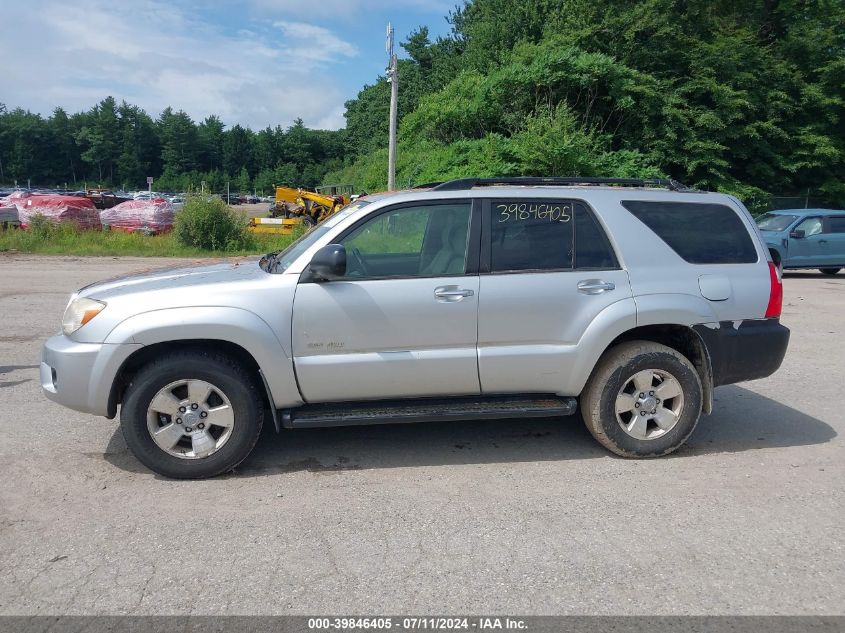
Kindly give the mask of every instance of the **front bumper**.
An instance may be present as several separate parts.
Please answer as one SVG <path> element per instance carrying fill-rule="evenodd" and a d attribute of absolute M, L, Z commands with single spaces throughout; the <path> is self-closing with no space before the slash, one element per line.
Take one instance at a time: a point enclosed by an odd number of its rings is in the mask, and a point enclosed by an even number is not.
<path fill-rule="evenodd" d="M 723 385 L 767 377 L 772 374 L 780 367 L 786 352 L 791 332 L 775 318 L 738 321 L 726 321 L 716 324 L 692 326 L 703 341 L 710 357 L 714 386 Z"/>
<path fill-rule="evenodd" d="M 47 398 L 69 408 L 82 412 L 109 417 L 109 395 L 116 376 L 122 365 L 131 354 L 143 346 L 135 344 L 126 344 L 78 343 L 63 335 L 57 335 L 47 340 L 43 347 L 40 374 L 43 391 Z"/>

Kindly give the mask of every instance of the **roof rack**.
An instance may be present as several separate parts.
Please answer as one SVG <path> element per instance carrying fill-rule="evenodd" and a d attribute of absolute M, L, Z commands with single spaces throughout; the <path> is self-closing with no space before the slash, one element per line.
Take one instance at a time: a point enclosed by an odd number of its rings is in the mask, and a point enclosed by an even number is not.
<path fill-rule="evenodd" d="M 443 181 L 436 181 L 432 182 L 414 185 L 411 189 L 432 189 L 440 185 L 444 184 Z"/>
<path fill-rule="evenodd" d="M 605 177 L 506 177 L 504 178 L 467 178 L 454 180 L 441 183 L 432 188 L 436 191 L 451 191 L 466 190 L 481 186 L 511 185 L 520 186 L 543 186 L 618 185 L 636 187 L 660 187 L 679 192 L 686 192 L 699 191 L 672 179 L 609 178 Z"/>

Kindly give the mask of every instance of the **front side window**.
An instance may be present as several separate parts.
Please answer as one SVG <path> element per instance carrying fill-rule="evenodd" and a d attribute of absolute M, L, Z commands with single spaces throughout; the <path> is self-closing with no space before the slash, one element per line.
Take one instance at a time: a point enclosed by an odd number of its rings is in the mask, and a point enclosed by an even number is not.
<path fill-rule="evenodd" d="M 398 276 L 433 277 L 464 274 L 466 269 L 471 203 L 461 203 L 411 207 L 383 213 L 365 222 L 341 241 L 347 252 L 347 278 L 393 277 Z"/>
<path fill-rule="evenodd" d="M 808 237 L 822 233 L 823 227 L 823 222 L 821 218 L 817 217 L 812 217 L 804 220 L 797 225 L 795 229 L 804 231 L 804 237 Z"/>
<path fill-rule="evenodd" d="M 758 260 L 758 255 L 747 229 L 736 212 L 728 206 L 721 204 L 666 201 L 623 201 L 621 205 L 656 234 L 684 260 L 693 264 L 730 264 L 753 263 Z"/>

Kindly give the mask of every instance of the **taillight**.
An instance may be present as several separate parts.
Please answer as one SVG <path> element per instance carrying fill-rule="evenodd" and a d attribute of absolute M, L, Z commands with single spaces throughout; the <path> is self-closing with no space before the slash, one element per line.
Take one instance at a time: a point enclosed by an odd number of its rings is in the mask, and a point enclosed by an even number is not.
<path fill-rule="evenodd" d="M 771 260 L 769 263 L 770 281 L 770 293 L 769 302 L 765 314 L 766 318 L 780 317 L 782 311 L 783 287 L 781 277 L 778 268 Z"/>

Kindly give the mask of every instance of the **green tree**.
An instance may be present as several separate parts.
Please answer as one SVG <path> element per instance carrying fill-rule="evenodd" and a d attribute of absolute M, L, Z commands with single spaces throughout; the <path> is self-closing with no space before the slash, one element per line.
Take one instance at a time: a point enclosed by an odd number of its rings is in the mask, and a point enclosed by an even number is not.
<path fill-rule="evenodd" d="M 215 115 L 210 115 L 197 126 L 198 139 L 200 147 L 198 151 L 199 163 L 204 170 L 214 170 L 223 168 L 223 155 L 224 131 L 225 127 L 220 118 Z"/>
<path fill-rule="evenodd" d="M 254 155 L 253 141 L 254 133 L 249 129 L 237 124 L 225 133 L 223 144 L 223 166 L 225 171 L 231 175 L 238 175 L 243 168 L 249 172 L 253 165 Z"/>
<path fill-rule="evenodd" d="M 162 166 L 165 171 L 170 170 L 176 173 L 183 173 L 195 169 L 198 165 L 199 146 L 197 128 L 188 114 L 180 110 L 175 112 L 169 107 L 162 112 L 157 122 L 158 132 L 161 142 L 161 152 Z"/>
<path fill-rule="evenodd" d="M 246 167 L 242 167 L 234 183 L 236 191 L 243 193 L 250 193 L 252 189 L 252 185 L 250 177 Z"/>

